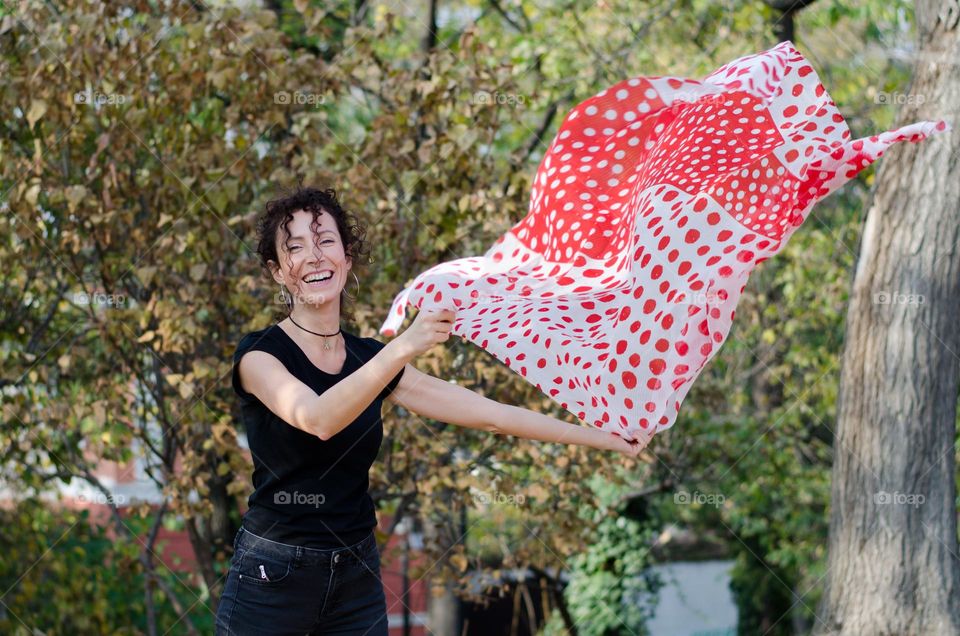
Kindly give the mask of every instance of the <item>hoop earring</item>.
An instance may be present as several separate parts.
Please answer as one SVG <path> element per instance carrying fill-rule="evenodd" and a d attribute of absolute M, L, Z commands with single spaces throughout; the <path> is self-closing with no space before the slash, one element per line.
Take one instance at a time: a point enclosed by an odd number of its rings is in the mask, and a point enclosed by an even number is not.
<path fill-rule="evenodd" d="M 344 289 L 342 292 L 346 298 L 354 302 L 359 296 L 360 291 L 360 287 L 359 280 L 355 273 L 351 271 L 354 276 L 356 282 L 357 288 L 356 296 L 351 297 Z"/>
<path fill-rule="evenodd" d="M 292 311 L 290 299 L 287 295 L 285 287 L 283 284 L 280 284 L 280 299 L 288 309 L 288 311 Z"/>

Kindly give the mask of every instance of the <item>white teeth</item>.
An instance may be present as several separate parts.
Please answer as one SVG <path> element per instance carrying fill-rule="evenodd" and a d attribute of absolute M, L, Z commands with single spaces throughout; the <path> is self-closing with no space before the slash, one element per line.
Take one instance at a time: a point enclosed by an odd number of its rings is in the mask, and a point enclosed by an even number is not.
<path fill-rule="evenodd" d="M 310 283 L 316 282 L 320 282 L 331 279 L 333 275 L 332 271 L 322 275 L 312 275 L 304 279 L 305 282 Z"/>

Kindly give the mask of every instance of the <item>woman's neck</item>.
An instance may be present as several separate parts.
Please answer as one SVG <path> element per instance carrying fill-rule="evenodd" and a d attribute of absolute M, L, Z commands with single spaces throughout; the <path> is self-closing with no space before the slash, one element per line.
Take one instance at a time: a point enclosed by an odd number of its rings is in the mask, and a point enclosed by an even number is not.
<path fill-rule="evenodd" d="M 310 331 L 322 334 L 336 334 L 340 327 L 340 322 L 339 307 L 330 307 L 312 308 L 307 305 L 295 305 L 292 310 L 290 316 L 295 323 L 294 328 L 298 326 Z"/>

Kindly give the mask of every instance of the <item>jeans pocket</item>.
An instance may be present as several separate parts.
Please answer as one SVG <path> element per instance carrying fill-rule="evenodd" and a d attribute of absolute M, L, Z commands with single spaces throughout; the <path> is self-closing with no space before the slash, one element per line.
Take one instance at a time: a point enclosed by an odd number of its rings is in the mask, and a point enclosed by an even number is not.
<path fill-rule="evenodd" d="M 364 550 L 362 555 L 364 564 L 379 578 L 380 574 L 380 565 L 381 567 L 380 554 L 376 543 L 375 541 Z"/>
<path fill-rule="evenodd" d="M 236 567 L 240 583 L 251 583 L 261 587 L 268 587 L 277 586 L 284 582 L 296 568 L 296 557 L 292 555 L 283 557 L 273 554 L 265 553 L 240 547 L 237 553 L 237 563 Z"/>

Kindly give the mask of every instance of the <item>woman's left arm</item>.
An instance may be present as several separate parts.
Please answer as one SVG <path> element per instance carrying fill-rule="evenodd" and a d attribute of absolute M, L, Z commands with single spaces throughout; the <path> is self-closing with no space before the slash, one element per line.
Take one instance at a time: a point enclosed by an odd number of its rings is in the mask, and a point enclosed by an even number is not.
<path fill-rule="evenodd" d="M 649 442 L 649 438 L 629 442 L 614 434 L 590 427 L 572 424 L 520 407 L 500 403 L 482 396 L 468 389 L 422 372 L 408 363 L 399 383 L 386 400 L 421 416 L 464 427 L 540 441 L 583 445 L 603 450 L 613 450 L 629 456 L 637 456 Z"/>

